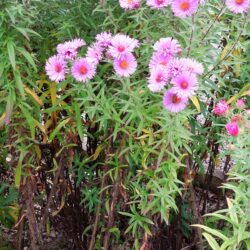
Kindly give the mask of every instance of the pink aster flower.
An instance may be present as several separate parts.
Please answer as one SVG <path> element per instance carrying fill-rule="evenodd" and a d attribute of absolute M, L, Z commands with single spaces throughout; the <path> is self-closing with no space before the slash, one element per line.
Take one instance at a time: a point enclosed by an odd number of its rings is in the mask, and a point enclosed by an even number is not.
<path fill-rule="evenodd" d="M 109 47 L 107 46 L 111 45 L 112 34 L 109 32 L 103 32 L 101 33 L 96 36 L 96 42 L 99 46 L 104 47 Z"/>
<path fill-rule="evenodd" d="M 203 74 L 204 70 L 203 65 L 195 60 L 190 58 L 181 58 L 180 61 L 182 63 L 186 70 L 190 72 L 190 73 L 199 74 L 199 75 Z"/>
<path fill-rule="evenodd" d="M 86 58 L 78 58 L 73 64 L 71 70 L 71 72 L 73 76 L 77 81 L 84 82 L 93 78 L 96 72 L 96 69 L 95 64 L 94 64 Z"/>
<path fill-rule="evenodd" d="M 163 98 L 163 104 L 165 108 L 171 112 L 179 112 L 186 108 L 188 100 L 188 98 L 182 98 L 176 95 L 178 94 L 174 93 L 173 89 L 170 89 L 166 91 Z"/>
<path fill-rule="evenodd" d="M 68 60 L 72 60 L 76 57 L 78 49 L 86 44 L 84 40 L 80 39 L 73 39 L 75 40 L 68 41 L 64 43 L 60 44 L 57 45 L 57 50 L 58 54 L 64 58 L 64 59 Z"/>
<path fill-rule="evenodd" d="M 176 93 L 178 97 L 190 97 L 195 94 L 195 92 L 198 88 L 198 83 L 197 79 L 195 75 L 188 72 L 183 72 L 172 80 L 173 88 L 172 88 L 175 93 Z"/>
<path fill-rule="evenodd" d="M 111 40 L 111 44 L 109 47 L 109 51 L 111 55 L 115 58 L 125 55 L 130 52 L 133 52 L 134 49 L 139 46 L 139 44 L 138 40 L 129 37 L 129 36 L 122 34 L 118 34 L 114 36 L 113 37 Z"/>
<path fill-rule="evenodd" d="M 148 79 L 149 85 L 148 83 L 148 88 L 153 92 L 157 92 L 162 90 L 167 83 L 168 77 L 166 70 L 165 71 L 162 67 L 159 67 L 152 69 L 150 73 L 150 77 Z"/>
<path fill-rule="evenodd" d="M 250 7 L 250 0 L 226 0 L 226 4 L 230 11 L 232 11 L 234 13 L 239 14 L 237 13 L 242 13 L 247 12 Z"/>
<path fill-rule="evenodd" d="M 219 116 L 223 116 L 224 115 L 228 112 L 229 108 L 229 107 L 226 101 L 224 100 L 222 100 L 218 103 L 217 103 L 213 111 L 215 115 Z"/>
<path fill-rule="evenodd" d="M 51 81 L 55 81 L 57 82 L 61 81 L 65 79 L 66 69 L 66 63 L 62 57 L 58 55 L 54 55 L 47 60 L 45 68 L 46 72 L 46 73 L 49 77 Z"/>
<path fill-rule="evenodd" d="M 172 3 L 172 10 L 174 13 L 174 15 L 179 17 L 184 18 L 190 16 L 195 13 L 198 7 L 199 3 L 199 1 L 197 0 L 174 0 Z"/>
<path fill-rule="evenodd" d="M 239 130 L 238 125 L 236 122 L 233 122 L 226 124 L 226 126 L 225 126 L 228 133 L 229 134 L 234 137 L 235 137 L 239 134 Z"/>
<path fill-rule="evenodd" d="M 156 52 L 164 56 L 174 56 L 180 53 L 181 53 L 182 50 L 180 45 L 178 41 L 170 37 L 166 37 L 168 38 L 162 38 L 158 41 L 155 43 L 153 47 Z"/>
<path fill-rule="evenodd" d="M 245 107 L 245 103 L 243 99 L 238 99 L 236 103 L 237 108 L 240 109 L 244 109 Z"/>
<path fill-rule="evenodd" d="M 137 67 L 137 63 L 135 57 L 131 54 L 133 53 L 128 53 L 123 55 L 118 58 L 115 58 L 114 63 L 113 62 L 114 69 L 117 75 L 127 77 L 131 75 L 135 72 Z"/>
<path fill-rule="evenodd" d="M 175 59 L 170 60 L 170 61 L 167 66 L 167 72 L 170 78 L 174 78 L 185 71 L 185 68 L 179 59 L 173 58 Z"/>
<path fill-rule="evenodd" d="M 88 47 L 86 55 L 87 58 L 95 64 L 98 64 L 99 62 L 102 58 L 102 56 L 103 48 L 96 43 L 93 44 L 89 47 Z"/>
<path fill-rule="evenodd" d="M 154 9 L 158 9 L 166 7 L 170 4 L 171 1 L 169 0 L 147 0 L 146 4 L 152 8 Z"/>
<path fill-rule="evenodd" d="M 125 9 L 127 10 L 130 9 L 136 9 L 140 7 L 140 0 L 119 0 L 120 6 Z"/>
<path fill-rule="evenodd" d="M 171 56 L 165 56 L 161 54 L 154 52 L 150 60 L 149 67 L 151 69 L 155 68 L 159 66 L 164 67 L 166 67 L 172 58 Z"/>

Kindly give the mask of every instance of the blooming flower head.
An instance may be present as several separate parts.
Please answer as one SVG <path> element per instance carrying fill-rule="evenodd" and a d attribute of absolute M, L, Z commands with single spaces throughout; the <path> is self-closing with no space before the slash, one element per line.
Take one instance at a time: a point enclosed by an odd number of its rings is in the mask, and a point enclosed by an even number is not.
<path fill-rule="evenodd" d="M 229 108 L 229 107 L 226 101 L 224 100 L 222 100 L 218 103 L 217 103 L 213 111 L 215 115 L 219 116 L 223 116 L 224 115 L 228 112 Z"/>
<path fill-rule="evenodd" d="M 181 62 L 180 59 L 177 59 L 175 58 L 171 60 L 170 61 L 167 66 L 167 72 L 170 78 L 173 78 L 177 76 L 186 70 L 185 69 L 185 68 Z"/>
<path fill-rule="evenodd" d="M 198 75 L 203 74 L 204 70 L 203 65 L 195 60 L 190 58 L 181 58 L 180 61 L 182 63 L 186 70 L 190 72 L 191 73 L 198 74 L 200 74 Z"/>
<path fill-rule="evenodd" d="M 72 60 L 76 57 L 78 49 L 86 44 L 84 40 L 80 39 L 73 39 L 75 40 L 68 41 L 64 43 L 60 44 L 57 45 L 57 51 L 60 56 L 67 60 Z"/>
<path fill-rule="evenodd" d="M 245 103 L 243 99 L 238 99 L 236 103 L 237 108 L 240 109 L 244 109 L 245 107 Z"/>
<path fill-rule="evenodd" d="M 250 0 L 226 0 L 226 4 L 230 11 L 232 11 L 234 13 L 239 14 L 237 13 L 242 13 L 247 12 L 250 7 Z"/>
<path fill-rule="evenodd" d="M 81 82 L 85 82 L 93 78 L 96 72 L 96 68 L 95 64 L 94 64 L 86 58 L 78 58 L 73 64 L 71 70 L 71 72 L 73 76 L 77 81 Z"/>
<path fill-rule="evenodd" d="M 54 55 L 47 60 L 45 68 L 46 72 L 46 73 L 49 77 L 51 81 L 55 81 L 58 82 L 65 79 L 66 69 L 66 63 L 62 57 L 58 55 Z"/>
<path fill-rule="evenodd" d="M 171 1 L 169 0 L 147 0 L 146 4 L 152 8 L 155 9 L 159 9 L 165 7 L 169 5 Z"/>
<path fill-rule="evenodd" d="M 172 88 L 175 93 L 176 93 L 178 97 L 190 97 L 195 94 L 195 92 L 198 88 L 198 82 L 196 76 L 193 74 L 188 72 L 184 72 L 182 73 L 173 79 L 172 80 L 173 88 Z"/>
<path fill-rule="evenodd" d="M 87 58 L 95 64 L 98 64 L 99 62 L 102 58 L 102 56 L 103 48 L 96 43 L 95 42 L 92 46 L 88 47 L 86 55 Z"/>
<path fill-rule="evenodd" d="M 127 10 L 130 9 L 136 9 L 140 7 L 140 0 L 119 0 L 120 6 L 125 9 Z"/>
<path fill-rule="evenodd" d="M 173 11 L 175 16 L 177 16 L 181 18 L 184 18 L 190 16 L 195 13 L 198 7 L 199 3 L 199 1 L 197 0 L 174 0 L 172 3 L 172 11 Z"/>
<path fill-rule="evenodd" d="M 162 38 L 158 41 L 155 43 L 153 47 L 156 52 L 164 56 L 174 56 L 182 51 L 181 47 L 178 41 L 170 37 L 166 37 L 168 38 Z"/>
<path fill-rule="evenodd" d="M 153 92 L 157 92 L 162 90 L 167 83 L 168 77 L 168 76 L 165 69 L 161 67 L 157 67 L 153 69 L 152 68 L 150 75 L 150 77 L 148 79 L 149 85 L 148 83 L 148 88 Z"/>
<path fill-rule="evenodd" d="M 112 34 L 108 32 L 103 32 L 101 33 L 96 36 L 96 42 L 99 46 L 103 47 L 107 47 L 112 44 L 111 43 Z"/>
<path fill-rule="evenodd" d="M 128 53 L 116 58 L 115 59 L 113 64 L 114 68 L 114 69 L 117 75 L 125 77 L 127 77 L 131 75 L 135 72 L 137 67 L 137 63 L 135 58 L 132 53 Z"/>
<path fill-rule="evenodd" d="M 178 96 L 173 90 L 174 89 L 170 89 L 166 91 L 163 98 L 163 104 L 165 108 L 171 112 L 179 112 L 186 108 L 188 100 L 188 98 L 183 97 L 183 98 Z"/>
<path fill-rule="evenodd" d="M 133 52 L 134 49 L 139 46 L 139 44 L 138 40 L 129 37 L 129 36 L 122 34 L 118 34 L 114 36 L 113 36 L 111 40 L 111 45 L 109 46 L 109 50 L 111 54 L 114 58 L 121 57 L 119 56 L 125 55 L 130 52 Z"/>
<path fill-rule="evenodd" d="M 171 56 L 165 56 L 161 54 L 159 54 L 155 52 L 152 56 L 150 60 L 149 66 L 150 70 L 160 66 L 162 67 L 166 67 L 172 58 Z"/>
<path fill-rule="evenodd" d="M 239 130 L 238 125 L 236 122 L 233 122 L 226 124 L 226 126 L 225 126 L 228 133 L 229 134 L 234 137 L 235 137 L 239 134 Z"/>

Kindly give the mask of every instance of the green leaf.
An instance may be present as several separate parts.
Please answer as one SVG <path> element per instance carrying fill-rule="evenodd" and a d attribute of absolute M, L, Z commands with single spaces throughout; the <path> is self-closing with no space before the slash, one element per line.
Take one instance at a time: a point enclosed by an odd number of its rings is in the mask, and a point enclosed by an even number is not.
<path fill-rule="evenodd" d="M 35 123 L 33 118 L 29 111 L 24 106 L 20 106 L 20 108 L 22 111 L 29 125 L 30 130 L 31 134 L 31 137 L 34 141 L 35 137 Z"/>
<path fill-rule="evenodd" d="M 19 72 L 18 71 L 14 71 L 14 75 L 16 86 L 20 93 L 22 98 L 24 99 L 25 97 L 24 88 L 22 80 Z"/>
<path fill-rule="evenodd" d="M 219 250 L 220 248 L 218 244 L 214 238 L 214 236 L 213 238 L 210 234 L 206 233 L 203 233 L 203 235 L 206 239 L 209 244 L 213 250 Z"/>
<path fill-rule="evenodd" d="M 49 137 L 49 141 L 51 142 L 59 132 L 63 126 L 65 126 L 70 120 L 70 118 L 68 118 L 64 120 L 60 123 L 58 125 L 53 131 L 50 135 Z"/>
<path fill-rule="evenodd" d="M 30 65 L 34 68 L 35 72 L 37 72 L 37 68 L 35 63 L 30 53 L 25 50 L 25 49 L 21 47 L 17 47 L 17 51 L 21 54 L 23 55 Z"/>
<path fill-rule="evenodd" d="M 16 69 L 16 65 L 15 50 L 15 45 L 10 39 L 7 43 L 7 49 L 9 57 L 9 59 L 13 69 L 15 70 Z"/>
<path fill-rule="evenodd" d="M 203 225 L 193 224 L 195 225 L 191 225 L 194 226 L 199 227 L 203 229 L 209 233 L 214 235 L 215 236 L 219 237 L 220 238 L 225 241 L 229 240 L 228 239 L 228 237 L 227 237 L 223 234 L 217 230 L 213 229 Z"/>

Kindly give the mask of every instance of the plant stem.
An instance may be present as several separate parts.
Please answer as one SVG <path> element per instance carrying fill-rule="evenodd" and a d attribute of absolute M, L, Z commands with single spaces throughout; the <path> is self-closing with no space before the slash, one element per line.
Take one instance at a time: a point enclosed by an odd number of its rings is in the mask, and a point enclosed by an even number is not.
<path fill-rule="evenodd" d="M 223 13 L 225 9 L 224 6 L 224 4 L 221 9 L 220 10 L 220 11 L 216 16 L 210 25 L 201 39 L 200 42 L 202 42 L 208 34 L 211 29 L 215 23 Z"/>
<path fill-rule="evenodd" d="M 189 56 L 192 43 L 193 39 L 194 32 L 195 28 L 194 23 L 194 15 L 192 15 L 192 21 L 191 32 L 189 41 L 189 45 L 187 49 L 187 58 Z"/>
<path fill-rule="evenodd" d="M 242 28 L 239 33 L 238 37 L 237 38 L 230 49 L 228 51 L 224 57 L 220 59 L 218 63 L 209 71 L 202 77 L 204 78 L 209 75 L 210 76 L 212 71 L 216 69 L 221 63 L 229 57 L 231 53 L 234 49 L 238 42 L 244 30 L 247 19 L 247 14 L 244 15 L 244 20 Z"/>

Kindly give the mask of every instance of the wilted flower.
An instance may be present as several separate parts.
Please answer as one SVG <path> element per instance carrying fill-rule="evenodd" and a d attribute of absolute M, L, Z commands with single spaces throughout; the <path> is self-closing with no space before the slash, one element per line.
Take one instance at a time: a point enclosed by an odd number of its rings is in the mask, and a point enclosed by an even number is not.
<path fill-rule="evenodd" d="M 236 103 L 237 108 L 240 109 L 244 109 L 245 107 L 245 103 L 243 99 L 238 99 Z"/>
<path fill-rule="evenodd" d="M 213 111 L 215 115 L 216 114 L 218 116 L 222 116 L 226 114 L 228 112 L 229 108 L 229 107 L 226 101 L 224 100 L 222 100 L 218 103 L 217 103 Z"/>

